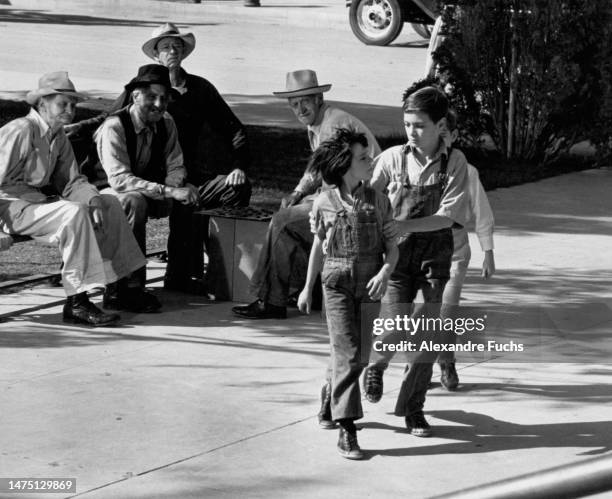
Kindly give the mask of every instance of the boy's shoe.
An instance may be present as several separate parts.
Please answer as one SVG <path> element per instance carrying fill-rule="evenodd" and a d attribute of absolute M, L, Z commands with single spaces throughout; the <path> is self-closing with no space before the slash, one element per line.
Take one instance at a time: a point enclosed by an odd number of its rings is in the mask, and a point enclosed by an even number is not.
<path fill-rule="evenodd" d="M 442 385 L 449 391 L 455 391 L 459 383 L 459 380 L 454 361 L 450 362 L 440 362 L 441 375 L 440 380 Z"/>
<path fill-rule="evenodd" d="M 336 428 L 336 423 L 332 420 L 331 411 L 331 383 L 326 383 L 321 390 L 321 406 L 320 410 L 318 414 L 318 418 L 319 426 L 323 429 L 332 429 Z"/>
<path fill-rule="evenodd" d="M 359 446 L 356 433 L 352 433 L 340 426 L 337 448 L 340 455 L 345 458 L 355 460 L 359 460 L 364 458 L 364 455 Z"/>
<path fill-rule="evenodd" d="M 372 403 L 376 403 L 381 400 L 383 393 L 383 377 L 384 371 L 376 367 L 367 367 L 364 373 L 363 384 L 363 388 L 366 400 Z"/>
<path fill-rule="evenodd" d="M 231 309 L 234 314 L 244 318 L 253 319 L 286 319 L 287 315 L 286 307 L 282 307 L 273 305 L 260 300 L 257 300 L 250 304 L 245 306 L 236 306 Z"/>
<path fill-rule="evenodd" d="M 410 431 L 411 435 L 419 437 L 428 437 L 432 435 L 431 427 L 426 420 L 422 411 L 418 411 L 420 412 L 405 417 L 406 428 Z"/>

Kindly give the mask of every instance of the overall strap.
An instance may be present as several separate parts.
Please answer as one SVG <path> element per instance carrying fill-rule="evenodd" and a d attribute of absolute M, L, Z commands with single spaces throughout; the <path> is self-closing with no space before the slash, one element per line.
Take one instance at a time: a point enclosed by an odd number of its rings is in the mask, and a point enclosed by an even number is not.
<path fill-rule="evenodd" d="M 331 203 L 333 208 L 338 215 L 343 215 L 346 213 L 346 209 L 343 206 L 338 194 L 335 189 L 330 189 L 327 191 L 327 195 Z"/>
<path fill-rule="evenodd" d="M 405 187 L 410 187 L 410 182 L 409 175 L 407 169 L 407 164 L 406 160 L 409 148 L 408 144 L 404 144 L 401 149 L 401 162 L 400 171 L 402 182 Z"/>

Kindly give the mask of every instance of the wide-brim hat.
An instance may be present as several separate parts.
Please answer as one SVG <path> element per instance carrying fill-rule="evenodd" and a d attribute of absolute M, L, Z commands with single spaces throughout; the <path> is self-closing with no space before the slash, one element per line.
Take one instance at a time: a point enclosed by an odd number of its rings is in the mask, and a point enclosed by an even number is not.
<path fill-rule="evenodd" d="M 124 87 L 128 93 L 135 89 L 153 84 L 157 84 L 165 86 L 170 94 L 176 92 L 173 88 L 170 80 L 168 67 L 158 64 L 150 64 L 139 67 L 137 75 Z"/>
<path fill-rule="evenodd" d="M 272 93 L 277 96 L 289 98 L 317 94 L 329 91 L 332 85 L 330 84 L 319 85 L 316 73 L 312 70 L 307 69 L 305 70 L 299 70 L 287 73 L 286 78 L 286 89 L 283 91 L 277 91 Z"/>
<path fill-rule="evenodd" d="M 25 101 L 30 105 L 34 106 L 40 98 L 45 96 L 59 94 L 67 95 L 79 101 L 87 100 L 89 97 L 85 94 L 76 91 L 75 87 L 71 80 L 68 77 L 68 73 L 65 71 L 55 71 L 57 72 L 48 73 L 42 76 L 39 80 L 39 86 L 38 88 L 27 93 Z"/>
<path fill-rule="evenodd" d="M 183 41 L 184 47 L 182 58 L 186 58 L 195 49 L 195 38 L 193 33 L 187 33 L 181 34 L 178 28 L 172 23 L 165 23 L 157 28 L 152 32 L 151 37 L 142 47 L 142 51 L 149 57 L 152 59 L 157 60 L 156 51 L 156 44 L 163 38 L 169 37 L 174 38 L 178 38 Z"/>

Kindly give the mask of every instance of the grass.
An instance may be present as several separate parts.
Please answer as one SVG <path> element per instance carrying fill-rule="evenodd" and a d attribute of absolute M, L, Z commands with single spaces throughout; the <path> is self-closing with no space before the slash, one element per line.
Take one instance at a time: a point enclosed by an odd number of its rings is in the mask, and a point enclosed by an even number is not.
<path fill-rule="evenodd" d="M 304 171 L 310 152 L 307 136 L 304 130 L 248 125 L 247 130 L 251 147 L 252 164 L 248 174 L 253 184 L 252 206 L 274 210 L 278 209 L 281 198 L 293 189 Z M 471 151 L 464 151 L 469 161 L 479 169 L 481 179 L 486 190 L 520 184 L 568 172 L 592 167 L 590 162 L 567 158 L 552 165 L 543 165 L 510 161 L 494 154 L 485 155 Z M 54 273 L 58 271 L 61 260 L 57 248 L 26 241 L 0 253 L 0 282 L 41 273 Z M 168 219 L 151 220 L 147 225 L 147 250 L 151 251 L 165 248 L 168 231 Z M 28 112 L 26 103 L 0 100 L 0 126 Z M 217 145 L 221 142 L 212 137 L 210 141 L 211 147 L 211 164 L 225 164 L 230 153 Z M 76 121 L 97 114 L 104 104 L 96 103 L 94 108 L 78 107 Z M 383 150 L 394 145 L 402 143 L 405 138 L 398 136 L 377 137 Z M 75 150 L 78 158 L 82 158 L 86 152 L 82 145 L 76 145 Z"/>

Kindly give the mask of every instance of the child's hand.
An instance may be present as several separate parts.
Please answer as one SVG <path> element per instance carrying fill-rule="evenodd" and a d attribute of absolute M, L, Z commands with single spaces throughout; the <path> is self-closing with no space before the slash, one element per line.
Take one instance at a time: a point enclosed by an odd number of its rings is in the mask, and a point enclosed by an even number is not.
<path fill-rule="evenodd" d="M 381 270 L 367 283 L 366 287 L 368 291 L 370 299 L 376 301 L 380 300 L 385 293 L 388 285 L 389 275 L 387 271 Z"/>
<path fill-rule="evenodd" d="M 485 257 L 483 263 L 481 276 L 485 279 L 492 277 L 496 270 L 495 265 L 493 250 L 486 250 L 485 253 Z"/>
<path fill-rule="evenodd" d="M 311 310 L 312 298 L 311 292 L 310 292 L 305 288 L 300 292 L 297 303 L 298 308 L 301 312 L 306 314 L 310 314 Z"/>

